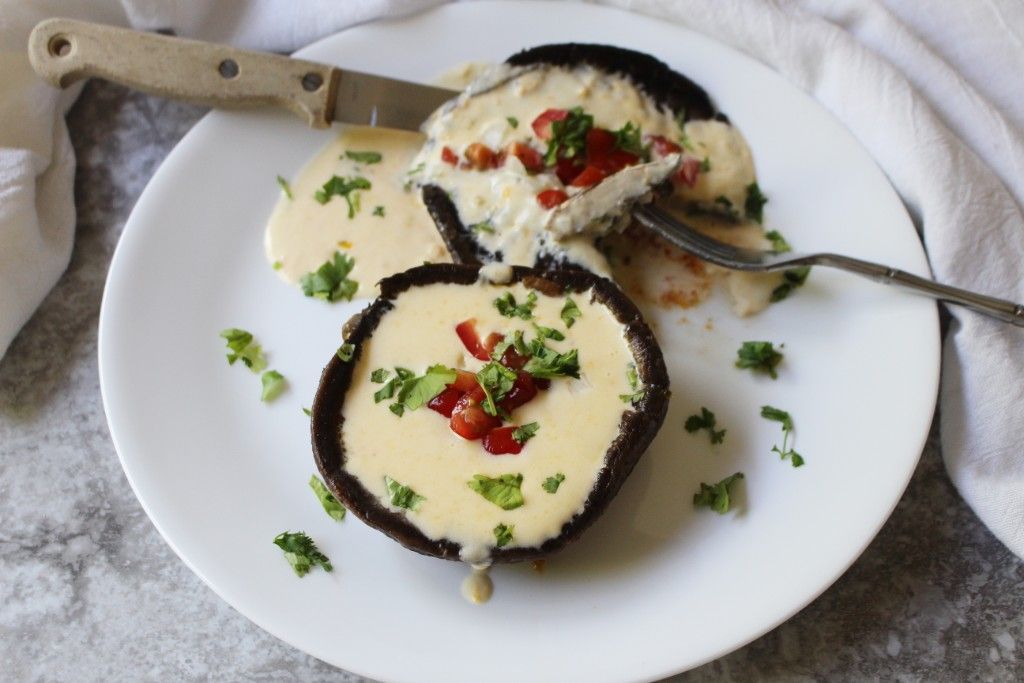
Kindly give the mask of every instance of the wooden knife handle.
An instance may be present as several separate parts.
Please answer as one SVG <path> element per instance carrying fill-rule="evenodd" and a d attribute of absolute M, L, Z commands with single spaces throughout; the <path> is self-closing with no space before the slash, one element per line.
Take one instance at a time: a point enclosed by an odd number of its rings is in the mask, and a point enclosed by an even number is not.
<path fill-rule="evenodd" d="M 39 23 L 31 33 L 28 46 L 29 58 L 35 71 L 53 85 L 62 88 L 81 78 L 99 77 L 151 94 L 219 108 L 275 105 L 283 107 L 300 116 L 312 127 L 323 128 L 330 124 L 339 72 L 330 66 L 273 54 L 241 50 L 221 45 L 60 18 L 52 18 Z"/>

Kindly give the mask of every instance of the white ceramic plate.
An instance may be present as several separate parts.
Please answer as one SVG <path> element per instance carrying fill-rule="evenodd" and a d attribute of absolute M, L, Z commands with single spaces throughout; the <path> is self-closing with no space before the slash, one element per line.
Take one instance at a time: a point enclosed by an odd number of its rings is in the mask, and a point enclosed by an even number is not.
<path fill-rule="evenodd" d="M 211 113 L 167 157 L 137 204 L 115 254 L 103 302 L 99 349 L 102 389 L 110 428 L 127 476 L 152 521 L 181 558 L 226 601 L 269 632 L 327 662 L 381 680 L 628 680 L 661 677 L 716 658 L 780 624 L 829 586 L 859 555 L 889 515 L 914 469 L 931 420 L 938 377 L 937 316 L 932 302 L 819 268 L 798 295 L 750 320 L 735 319 L 719 296 L 686 313 L 662 313 L 657 321 L 675 392 L 664 429 L 605 516 L 540 574 L 523 565 L 495 569 L 496 595 L 487 606 L 471 606 L 458 595 L 464 567 L 408 552 L 352 517 L 338 525 L 322 512 L 306 483 L 313 470 L 306 415 L 321 367 L 339 345 L 339 327 L 362 303 L 329 306 L 281 283 L 263 259 L 261 230 L 277 196 L 274 176 L 291 176 L 335 133 L 310 131 L 284 113 Z M 705 37 L 638 15 L 583 5 L 509 3 L 446 6 L 416 17 L 356 27 L 304 49 L 299 56 L 408 79 L 427 80 L 461 60 L 501 59 L 527 45 L 572 40 L 611 43 L 649 51 L 704 85 L 749 139 L 769 202 L 765 220 L 802 249 L 830 249 L 927 274 L 922 248 L 901 203 L 871 158 L 836 120 L 771 70 Z M 257 377 L 225 363 L 218 331 L 231 325 L 254 330 L 292 387 L 271 405 L 260 404 Z M 270 540 L 285 529 L 308 531 L 332 559 L 336 569 L 297 579 Z M 785 342 L 786 360 L 777 382 L 732 368 L 736 347 L 746 338 Z M 693 510 L 690 497 L 701 481 L 715 481 L 737 470 L 747 473 L 736 515 Z M 795 470 L 768 451 L 780 430 L 757 415 L 765 402 L 792 412 L 807 465 Z M 729 429 L 725 444 L 712 450 L 705 435 L 686 435 L 680 425 L 703 404 Z"/>

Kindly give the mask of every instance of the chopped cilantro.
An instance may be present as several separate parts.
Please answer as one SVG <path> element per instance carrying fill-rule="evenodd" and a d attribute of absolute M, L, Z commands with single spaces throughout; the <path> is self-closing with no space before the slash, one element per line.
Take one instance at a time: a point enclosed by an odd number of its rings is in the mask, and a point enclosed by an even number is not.
<path fill-rule="evenodd" d="M 311 417 L 312 414 L 310 409 L 305 407 L 302 407 L 302 411 L 307 417 Z"/>
<path fill-rule="evenodd" d="M 746 191 L 747 192 L 744 206 L 745 216 L 760 223 L 763 219 L 763 207 L 768 201 L 767 197 L 762 193 L 757 183 L 755 182 L 747 186 Z"/>
<path fill-rule="evenodd" d="M 500 297 L 496 298 L 493 302 L 500 314 L 508 318 L 518 317 L 524 320 L 530 320 L 532 317 L 532 312 L 536 304 L 537 296 L 535 292 L 530 291 L 525 302 L 521 304 L 517 304 L 516 299 L 510 291 L 505 291 Z"/>
<path fill-rule="evenodd" d="M 535 323 L 534 328 L 539 338 L 547 339 L 551 339 L 555 341 L 565 341 L 565 335 L 559 331 L 553 328 L 537 325 Z"/>
<path fill-rule="evenodd" d="M 332 518 L 337 521 L 343 520 L 346 514 L 346 510 L 328 489 L 319 477 L 312 475 L 309 481 L 309 485 L 317 497 L 326 513 Z"/>
<path fill-rule="evenodd" d="M 710 171 L 712 167 L 711 168 L 711 163 L 709 157 L 705 156 L 700 165 L 700 170 L 702 173 L 706 173 Z"/>
<path fill-rule="evenodd" d="M 313 540 L 303 532 L 283 532 L 273 539 L 273 543 L 283 550 L 285 558 L 299 577 L 304 576 L 313 567 L 318 565 L 330 573 L 333 569 L 330 559 L 320 551 Z"/>
<path fill-rule="evenodd" d="M 314 297 L 331 302 L 343 299 L 350 301 L 358 289 L 358 282 L 347 277 L 356 263 L 353 258 L 345 254 L 336 251 L 332 259 L 324 263 L 314 272 L 302 276 L 300 282 L 304 295 Z"/>
<path fill-rule="evenodd" d="M 390 373 L 390 371 L 385 368 L 379 368 L 372 371 L 370 377 L 371 381 L 375 383 L 382 383 L 386 380 Z"/>
<path fill-rule="evenodd" d="M 355 351 L 355 347 L 352 343 L 344 343 L 337 349 L 336 354 L 339 359 L 344 362 L 350 361 L 353 357 Z"/>
<path fill-rule="evenodd" d="M 409 371 L 402 368 L 396 368 L 397 377 L 402 382 L 400 391 L 398 392 L 397 401 L 403 405 L 404 409 L 415 410 L 424 405 L 444 390 L 447 385 L 455 381 L 456 377 L 456 371 L 439 363 L 428 368 L 423 376 L 415 376 Z"/>
<path fill-rule="evenodd" d="M 649 147 L 644 145 L 642 141 L 642 132 L 640 127 L 631 122 L 627 122 L 621 129 L 613 132 L 615 139 L 615 143 L 618 148 L 638 156 L 645 160 L 649 159 Z"/>
<path fill-rule="evenodd" d="M 776 230 L 765 232 L 765 236 L 772 244 L 772 251 L 775 253 L 785 253 L 791 251 L 791 247 L 783 236 Z"/>
<path fill-rule="evenodd" d="M 373 211 L 373 215 L 379 217 L 385 217 L 385 207 L 382 205 L 377 205 Z"/>
<path fill-rule="evenodd" d="M 351 178 L 345 178 L 334 175 L 319 189 L 314 193 L 314 199 L 321 204 L 325 204 L 335 195 L 343 197 L 348 205 L 348 217 L 353 218 L 359 209 L 359 195 L 358 190 L 366 190 L 371 189 L 372 185 L 369 180 L 361 176 L 355 176 Z"/>
<path fill-rule="evenodd" d="M 516 509 L 524 504 L 524 499 L 521 492 L 521 486 L 523 479 L 523 474 L 505 474 L 495 478 L 477 474 L 466 484 L 472 489 L 489 501 L 505 510 Z"/>
<path fill-rule="evenodd" d="M 413 511 L 418 510 L 420 506 L 427 498 L 419 495 L 409 487 L 401 484 L 385 474 L 384 480 L 387 490 L 390 496 L 390 501 L 392 505 Z"/>
<path fill-rule="evenodd" d="M 582 108 L 577 106 L 569 110 L 566 119 L 551 122 L 551 134 L 545 154 L 544 161 L 547 166 L 554 166 L 559 158 L 573 158 L 584 153 L 586 144 L 586 135 L 593 126 L 593 116 L 584 112 Z"/>
<path fill-rule="evenodd" d="M 727 430 L 715 430 L 716 424 L 716 418 L 714 414 L 705 407 L 701 406 L 701 414 L 688 417 L 684 425 L 687 432 L 694 433 L 702 429 L 707 430 L 712 444 L 722 444 Z"/>
<path fill-rule="evenodd" d="M 536 422 L 531 422 L 513 429 L 512 434 L 512 438 L 518 443 L 523 444 L 531 438 L 534 437 L 539 430 L 539 424 Z"/>
<path fill-rule="evenodd" d="M 730 199 L 722 195 L 720 195 L 714 198 L 714 203 L 718 204 L 722 206 L 731 211 L 733 208 L 733 204 Z"/>
<path fill-rule="evenodd" d="M 495 229 L 492 222 L 488 219 L 471 225 L 469 226 L 471 231 L 479 233 L 495 234 Z"/>
<path fill-rule="evenodd" d="M 745 477 L 740 471 L 712 485 L 700 482 L 700 491 L 693 496 L 693 502 L 696 507 L 708 507 L 720 514 L 725 514 L 731 508 L 730 487 L 737 481 Z"/>
<path fill-rule="evenodd" d="M 789 413 L 785 411 L 769 405 L 763 405 L 761 411 L 761 416 L 765 419 L 781 423 L 784 438 L 781 448 L 776 445 L 771 450 L 779 455 L 782 460 L 789 459 L 794 468 L 802 466 L 805 462 L 802 456 L 794 450 L 788 447 L 788 442 L 794 430 L 793 422 Z"/>
<path fill-rule="evenodd" d="M 797 288 L 804 284 L 810 272 L 810 266 L 803 266 L 798 268 L 788 269 L 783 272 L 784 281 L 773 290 L 769 300 L 773 303 L 781 301 L 785 299 Z"/>
<path fill-rule="evenodd" d="M 290 200 L 294 198 L 288 181 L 283 177 L 277 174 L 276 179 L 277 183 L 280 187 L 285 196 Z"/>
<path fill-rule="evenodd" d="M 220 336 L 226 340 L 227 347 L 230 352 L 226 356 L 230 366 L 239 360 L 254 373 L 259 373 L 266 367 L 267 362 L 259 344 L 254 343 L 253 335 L 249 332 L 238 328 L 229 328 L 220 332 Z"/>
<path fill-rule="evenodd" d="M 645 394 L 645 389 L 641 388 L 638 373 L 635 364 L 629 363 L 626 374 L 632 393 L 619 395 L 620 400 L 633 405 L 637 404 Z"/>
<path fill-rule="evenodd" d="M 768 373 L 773 380 L 777 378 L 776 366 L 785 358 L 782 353 L 775 350 L 772 342 L 766 341 L 745 341 L 737 352 L 737 360 L 735 364 L 737 368 L 753 370 Z"/>
<path fill-rule="evenodd" d="M 513 537 L 514 525 L 506 525 L 502 523 L 496 526 L 493 531 L 496 541 L 496 547 L 500 548 L 512 541 Z"/>
<path fill-rule="evenodd" d="M 379 152 L 373 151 L 356 151 L 346 150 L 344 154 L 347 158 L 360 163 L 364 163 L 369 165 L 378 163 L 382 160 L 382 156 Z"/>
<path fill-rule="evenodd" d="M 513 116 L 507 116 L 506 119 L 512 128 L 518 128 L 519 122 L 517 118 Z"/>
<path fill-rule="evenodd" d="M 565 475 L 559 472 L 554 475 L 547 478 L 545 480 L 542 484 L 542 488 L 548 493 L 552 494 L 556 493 L 560 485 L 565 479 Z"/>
<path fill-rule="evenodd" d="M 393 398 L 396 390 L 401 384 L 401 380 L 396 376 L 385 383 L 379 390 L 374 393 L 374 399 L 375 403 L 380 403 L 381 401 Z"/>
<path fill-rule="evenodd" d="M 389 410 L 398 417 L 402 417 L 404 415 L 405 407 L 402 403 L 396 403 L 389 404 Z"/>
<path fill-rule="evenodd" d="M 561 317 L 567 328 L 571 328 L 575 322 L 577 318 L 580 318 L 582 314 L 576 303 L 571 298 L 567 298 L 561 312 Z"/>
<path fill-rule="evenodd" d="M 578 349 L 573 349 L 564 353 L 560 353 L 546 346 L 541 338 L 533 340 L 530 345 L 532 356 L 523 367 L 524 371 L 537 378 L 548 379 L 563 377 L 571 377 L 579 379 L 579 370 Z"/>
<path fill-rule="evenodd" d="M 281 394 L 286 386 L 286 380 L 277 370 L 270 370 L 263 373 L 261 377 L 262 387 L 262 391 L 261 400 L 265 402 L 271 401 Z"/>
<path fill-rule="evenodd" d="M 516 372 L 495 361 L 490 361 L 476 374 L 477 380 L 485 395 L 481 405 L 485 413 L 494 416 L 498 416 L 498 407 L 497 403 L 503 399 L 513 387 L 517 377 Z"/>

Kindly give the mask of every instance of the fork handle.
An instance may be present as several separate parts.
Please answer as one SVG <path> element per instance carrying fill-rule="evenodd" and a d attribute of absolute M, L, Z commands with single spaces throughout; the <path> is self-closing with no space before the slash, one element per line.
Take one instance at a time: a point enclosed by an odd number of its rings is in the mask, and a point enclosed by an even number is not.
<path fill-rule="evenodd" d="M 978 312 L 1024 328 L 1024 305 L 940 283 L 894 268 L 836 254 L 821 254 L 814 261 L 819 264 L 838 268 L 859 274 L 884 284 L 895 284 L 945 302 L 962 305 Z"/>

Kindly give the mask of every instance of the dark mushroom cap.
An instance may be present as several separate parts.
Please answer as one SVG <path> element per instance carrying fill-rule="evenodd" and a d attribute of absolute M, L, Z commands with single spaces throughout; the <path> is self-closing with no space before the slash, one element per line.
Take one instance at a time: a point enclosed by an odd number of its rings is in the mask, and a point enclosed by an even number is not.
<path fill-rule="evenodd" d="M 614 46 L 592 44 L 564 43 L 538 46 L 518 52 L 506 60 L 509 65 L 520 66 L 544 64 L 571 68 L 582 65 L 588 65 L 607 72 L 629 77 L 648 97 L 688 121 L 714 118 L 727 121 L 726 117 L 716 110 L 705 90 L 687 77 L 673 70 L 663 62 L 648 54 Z M 461 222 L 457 209 L 445 190 L 435 185 L 429 184 L 422 187 L 422 199 L 455 263 L 479 264 L 502 259 L 500 254 L 493 254 L 480 245 L 471 230 Z M 546 258 L 533 265 L 539 268 L 573 266 Z"/>
<path fill-rule="evenodd" d="M 525 286 L 552 296 L 591 291 L 591 301 L 606 306 L 621 325 L 645 391 L 640 401 L 622 414 L 618 434 L 606 452 L 605 465 L 581 512 L 564 524 L 559 535 L 536 547 L 492 548 L 491 559 L 496 562 L 513 562 L 538 559 L 554 553 L 579 536 L 606 508 L 654 437 L 666 416 L 669 394 L 669 382 L 664 360 L 655 338 L 636 307 L 613 282 L 584 271 L 572 270 L 545 272 L 513 266 L 510 284 L 520 282 Z M 356 516 L 413 551 L 438 558 L 459 560 L 460 545 L 447 539 L 430 540 L 401 513 L 387 508 L 345 469 L 346 455 L 342 434 L 344 402 L 357 361 L 382 318 L 394 308 L 393 302 L 401 293 L 413 287 L 435 284 L 472 285 L 478 281 L 479 266 L 451 264 L 432 264 L 413 268 L 380 281 L 381 295 L 349 323 L 346 340 L 355 346 L 352 361 L 345 362 L 333 355 L 323 372 L 311 411 L 311 433 L 315 462 L 329 490 Z"/>

